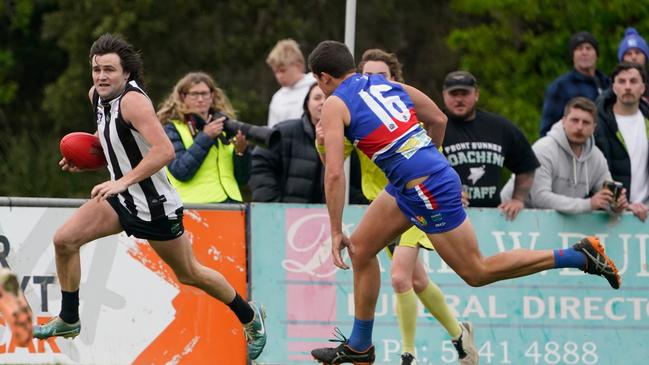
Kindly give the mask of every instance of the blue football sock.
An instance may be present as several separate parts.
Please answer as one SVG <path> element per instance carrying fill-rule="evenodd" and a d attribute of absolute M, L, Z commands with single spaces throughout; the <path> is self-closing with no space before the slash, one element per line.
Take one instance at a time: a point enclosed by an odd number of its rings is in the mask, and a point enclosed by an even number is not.
<path fill-rule="evenodd" d="M 348 341 L 348 346 L 354 350 L 360 352 L 364 351 L 369 348 L 372 344 L 372 336 L 373 324 L 374 320 L 360 320 L 355 317 L 352 332 Z"/>
<path fill-rule="evenodd" d="M 583 270 L 586 266 L 586 257 L 584 253 L 576 250 L 573 248 L 568 248 L 564 249 L 560 249 L 554 250 L 554 262 L 555 268 L 577 268 Z"/>

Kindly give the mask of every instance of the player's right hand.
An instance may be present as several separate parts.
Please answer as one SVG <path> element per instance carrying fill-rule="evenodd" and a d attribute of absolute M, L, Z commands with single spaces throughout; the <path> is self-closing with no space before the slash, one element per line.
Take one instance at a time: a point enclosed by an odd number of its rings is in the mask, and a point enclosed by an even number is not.
<path fill-rule="evenodd" d="M 94 186 L 91 192 L 91 199 L 96 199 L 98 203 L 109 198 L 107 197 L 115 196 L 120 193 L 125 191 L 129 186 L 125 184 L 120 180 L 110 180 Z"/>
<path fill-rule="evenodd" d="M 349 269 L 349 266 L 343 261 L 342 256 L 342 251 L 347 247 L 351 256 L 354 252 L 353 246 L 349 238 L 342 233 L 332 233 L 331 240 L 332 238 L 332 252 L 334 264 L 338 267 L 345 270 Z"/>
<path fill-rule="evenodd" d="M 59 161 L 59 165 L 63 171 L 74 172 L 81 172 L 82 170 L 77 167 L 69 161 L 64 157 Z"/>

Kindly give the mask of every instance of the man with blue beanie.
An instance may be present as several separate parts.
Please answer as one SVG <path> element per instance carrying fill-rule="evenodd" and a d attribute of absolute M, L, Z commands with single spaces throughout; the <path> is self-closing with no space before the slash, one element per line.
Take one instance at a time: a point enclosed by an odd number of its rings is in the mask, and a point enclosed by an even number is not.
<path fill-rule="evenodd" d="M 623 38 L 619 45 L 618 52 L 618 60 L 621 61 L 630 62 L 645 66 L 646 62 L 649 58 L 649 48 L 644 38 L 640 35 L 636 29 L 632 27 L 627 27 Z"/>
<path fill-rule="evenodd" d="M 569 45 L 570 56 L 573 63 L 573 69 L 554 80 L 546 89 L 542 112 L 540 133 L 541 137 L 545 136 L 552 126 L 563 117 L 564 109 L 569 100 L 582 95 L 594 102 L 602 92 L 610 87 L 610 80 L 605 74 L 596 68 L 599 50 L 598 42 L 592 34 L 586 31 L 581 31 L 572 35 Z"/>
<path fill-rule="evenodd" d="M 621 62 L 628 62 L 637 64 L 643 66 L 646 73 L 647 62 L 649 59 L 649 48 L 644 38 L 640 36 L 640 35 L 636 29 L 632 27 L 628 27 L 625 31 L 624 37 L 620 43 L 618 50 L 618 60 Z M 649 88 L 645 88 L 645 91 L 642 98 L 649 103 Z"/>

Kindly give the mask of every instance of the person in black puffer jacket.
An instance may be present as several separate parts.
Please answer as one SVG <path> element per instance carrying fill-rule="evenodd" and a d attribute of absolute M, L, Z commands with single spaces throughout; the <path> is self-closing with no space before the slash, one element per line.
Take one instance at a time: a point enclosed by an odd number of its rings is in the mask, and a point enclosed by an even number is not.
<path fill-rule="evenodd" d="M 256 202 L 315 203 L 325 203 L 323 179 L 324 167 L 315 148 L 315 126 L 320 119 L 320 115 L 325 96 L 321 89 L 314 83 L 309 90 L 303 104 L 304 113 L 301 119 L 288 120 L 273 126 L 281 132 L 282 140 L 276 150 L 271 150 L 261 147 L 256 147 L 252 154 L 252 164 L 249 185 L 252 191 L 252 200 Z M 354 171 L 358 170 L 358 159 L 354 158 L 352 162 L 352 185 L 350 189 L 350 203 L 357 203 L 362 204 L 367 202 L 361 195 L 358 178 L 354 179 Z"/>
<path fill-rule="evenodd" d="M 310 88 L 304 103 L 304 113 L 301 119 L 292 119 L 277 124 L 274 128 L 279 130 L 282 137 L 280 144 L 275 151 L 256 146 L 252 155 L 252 165 L 249 185 L 252 191 L 252 201 L 260 202 L 324 203 L 324 198 L 322 180 L 323 166 L 314 147 L 314 124 L 320 119 L 320 112 L 325 99 L 324 93 L 314 84 Z"/>

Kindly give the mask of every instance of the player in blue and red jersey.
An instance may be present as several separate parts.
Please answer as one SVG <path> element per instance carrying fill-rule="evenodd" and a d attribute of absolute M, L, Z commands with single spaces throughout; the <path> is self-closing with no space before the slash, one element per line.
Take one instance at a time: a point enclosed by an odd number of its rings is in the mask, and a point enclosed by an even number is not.
<path fill-rule="evenodd" d="M 461 181 L 436 147 L 442 144 L 446 119 L 433 101 L 416 88 L 390 81 L 379 75 L 367 76 L 356 74 L 353 57 L 345 45 L 334 41 L 324 41 L 310 54 L 308 63 L 320 87 L 328 97 L 322 109 L 321 121 L 324 133 L 326 156 L 325 191 L 330 221 L 333 261 L 339 268 L 349 269 L 341 257 L 342 249 L 349 249 L 354 275 L 355 318 L 350 339 L 343 338 L 340 347 L 312 350 L 312 356 L 326 364 L 372 364 L 375 358 L 372 337 L 373 319 L 380 286 L 380 276 L 377 255 L 388 243 L 413 225 L 426 232 L 442 259 L 470 286 L 481 286 L 501 280 L 533 274 L 547 269 L 568 267 L 579 268 L 590 274 L 604 276 L 613 288 L 618 289 L 621 281 L 614 264 L 606 255 L 603 247 L 595 237 L 586 237 L 571 248 L 558 250 L 539 250 L 517 249 L 483 258 L 474 231 L 461 203 Z M 342 217 L 345 191 L 345 179 L 343 170 L 345 136 L 378 165 L 389 180 L 389 184 L 370 205 L 350 238 L 343 233 Z M 419 125 L 419 120 L 425 123 L 428 133 Z"/>

